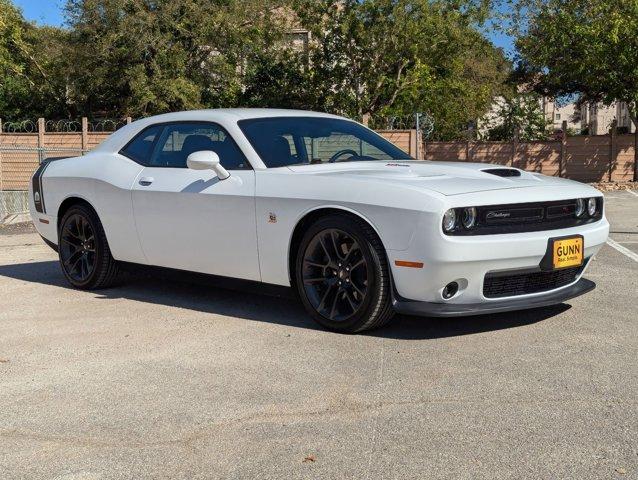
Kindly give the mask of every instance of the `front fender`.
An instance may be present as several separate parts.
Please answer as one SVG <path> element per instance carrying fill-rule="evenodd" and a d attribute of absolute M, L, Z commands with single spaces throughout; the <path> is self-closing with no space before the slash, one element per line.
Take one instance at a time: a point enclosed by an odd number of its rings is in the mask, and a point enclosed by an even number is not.
<path fill-rule="evenodd" d="M 439 201 L 422 192 L 409 189 L 402 190 L 395 185 L 387 186 L 380 184 L 372 186 L 359 182 L 355 185 L 334 185 L 336 179 L 332 179 L 331 186 L 321 193 L 325 179 L 312 176 L 264 171 L 257 173 L 256 224 L 257 228 L 261 273 L 263 282 L 290 286 L 288 263 L 293 233 L 298 224 L 309 214 L 321 209 L 341 210 L 358 216 L 368 223 L 379 236 L 387 251 L 406 251 L 413 241 L 416 233 L 427 221 L 426 207 L 439 211 Z"/>

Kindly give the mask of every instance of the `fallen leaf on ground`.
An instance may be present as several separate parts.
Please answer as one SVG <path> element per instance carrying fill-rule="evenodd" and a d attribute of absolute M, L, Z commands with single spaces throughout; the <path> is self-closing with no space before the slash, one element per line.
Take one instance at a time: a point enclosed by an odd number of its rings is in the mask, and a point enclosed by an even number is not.
<path fill-rule="evenodd" d="M 9 360 L 8 359 L 0 358 L 0 363 L 9 363 Z"/>
<path fill-rule="evenodd" d="M 313 455 L 309 455 L 303 459 L 303 463 L 315 462 L 316 460 L 315 456 Z"/>

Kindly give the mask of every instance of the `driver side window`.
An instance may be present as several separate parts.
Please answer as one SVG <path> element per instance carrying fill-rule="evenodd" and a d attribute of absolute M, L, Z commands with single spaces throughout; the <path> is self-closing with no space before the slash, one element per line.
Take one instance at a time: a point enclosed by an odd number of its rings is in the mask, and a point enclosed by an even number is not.
<path fill-rule="evenodd" d="M 149 165 L 153 167 L 186 168 L 188 156 L 194 152 L 208 150 L 218 154 L 222 166 L 228 170 L 247 169 L 251 168 L 244 155 L 229 134 L 220 126 L 210 123 L 176 123 L 165 126 L 163 131 L 159 138 Z"/>

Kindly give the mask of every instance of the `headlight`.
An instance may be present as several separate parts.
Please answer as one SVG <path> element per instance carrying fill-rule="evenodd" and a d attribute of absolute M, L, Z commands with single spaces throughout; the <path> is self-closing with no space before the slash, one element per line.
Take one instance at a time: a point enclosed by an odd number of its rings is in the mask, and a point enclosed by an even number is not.
<path fill-rule="evenodd" d="M 587 208 L 589 216 L 593 217 L 596 213 L 597 207 L 597 203 L 596 198 L 589 198 L 587 202 Z"/>
<path fill-rule="evenodd" d="M 475 207 L 472 207 L 463 209 L 462 222 L 464 228 L 469 229 L 475 226 L 477 217 L 477 211 Z"/>
<path fill-rule="evenodd" d="M 444 231 L 448 232 L 453 231 L 456 225 L 456 213 L 454 209 L 450 209 L 445 212 L 443 219 L 443 227 Z"/>
<path fill-rule="evenodd" d="M 575 213 L 576 217 L 581 217 L 584 215 L 586 208 L 586 204 L 584 199 L 577 199 L 576 202 L 576 208 Z"/>

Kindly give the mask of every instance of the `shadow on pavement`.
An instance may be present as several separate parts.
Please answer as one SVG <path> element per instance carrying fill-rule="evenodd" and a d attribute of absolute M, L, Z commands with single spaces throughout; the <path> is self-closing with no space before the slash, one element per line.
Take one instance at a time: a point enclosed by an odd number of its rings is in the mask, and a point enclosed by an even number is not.
<path fill-rule="evenodd" d="M 88 293 L 102 299 L 120 298 L 187 309 L 202 312 L 242 318 L 276 324 L 316 330 L 320 328 L 306 314 L 302 307 L 290 294 L 275 296 L 264 286 L 256 284 L 238 286 L 235 281 L 223 279 L 212 279 L 205 284 L 199 275 L 193 283 L 173 279 L 171 274 L 161 275 L 153 268 L 152 275 L 144 271 L 124 274 L 120 284 L 113 288 Z M 567 303 L 554 306 L 524 311 L 448 319 L 398 316 L 386 327 L 366 334 L 370 336 L 400 339 L 432 339 L 459 336 L 519 327 L 536 323 L 558 315 L 571 308 Z M 71 288 L 64 278 L 56 261 L 39 262 L 5 265 L 0 265 L 0 275 L 18 280 L 66 288 Z"/>

